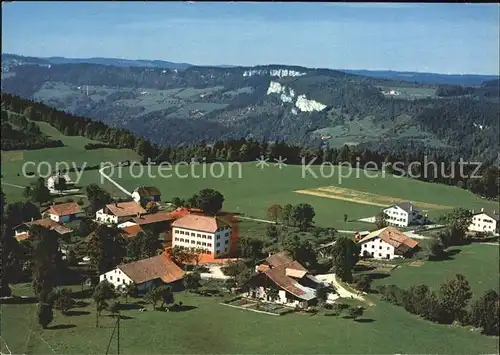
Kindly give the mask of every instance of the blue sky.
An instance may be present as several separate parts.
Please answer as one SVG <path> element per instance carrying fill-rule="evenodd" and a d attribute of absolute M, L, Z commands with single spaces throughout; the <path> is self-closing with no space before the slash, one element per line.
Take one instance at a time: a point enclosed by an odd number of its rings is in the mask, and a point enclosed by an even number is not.
<path fill-rule="evenodd" d="M 235 65 L 286 64 L 328 68 L 369 69 L 450 73 L 499 74 L 499 4 L 476 4 L 317 3 L 229 3 L 93 2 L 16 2 L 3 3 L 2 32 L 2 52 L 33 56 L 104 57 L 135 59 L 158 59 L 204 65 L 230 64 Z"/>

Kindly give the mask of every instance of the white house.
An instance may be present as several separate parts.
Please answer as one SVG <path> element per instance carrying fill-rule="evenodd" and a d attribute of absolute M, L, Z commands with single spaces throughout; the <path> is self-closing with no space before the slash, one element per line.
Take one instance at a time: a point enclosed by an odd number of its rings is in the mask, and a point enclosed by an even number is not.
<path fill-rule="evenodd" d="M 365 257 L 370 257 L 376 259 L 386 259 L 403 258 L 411 255 L 411 253 L 417 249 L 418 242 L 406 236 L 394 227 L 386 227 L 370 233 L 358 242 L 361 246 L 360 256 Z"/>
<path fill-rule="evenodd" d="M 161 197 L 161 193 L 160 192 L 156 187 L 150 186 L 140 186 L 142 187 L 138 187 L 133 191 L 132 196 L 133 200 L 138 203 L 144 204 L 148 202 L 149 201 L 159 202 Z"/>
<path fill-rule="evenodd" d="M 280 304 L 291 307 L 300 307 L 305 308 L 310 305 L 314 305 L 317 301 L 316 296 L 316 288 L 322 283 L 309 274 L 307 270 L 299 263 L 291 259 L 286 252 L 282 252 L 269 256 L 264 263 L 257 266 L 256 271 L 248 283 L 248 290 L 245 294 L 247 297 L 260 299 L 269 302 Z M 275 296 L 270 292 L 271 288 L 278 291 Z"/>
<path fill-rule="evenodd" d="M 59 173 L 49 177 L 47 180 L 47 187 L 51 193 L 53 193 L 60 192 L 55 189 L 55 184 L 58 183 L 59 179 L 64 179 L 66 182 L 67 188 L 65 189 L 70 189 L 74 187 L 74 183 L 71 179 L 67 173 L 63 175 Z"/>
<path fill-rule="evenodd" d="M 179 246 L 190 248 L 202 249 L 208 254 L 212 254 L 216 257 L 226 256 L 231 251 L 231 234 L 232 230 L 230 225 L 218 217 L 206 216 L 202 215 L 190 214 L 176 220 L 172 224 L 172 247 Z"/>
<path fill-rule="evenodd" d="M 118 289 L 129 284 L 134 284 L 137 288 L 138 292 L 146 291 L 152 286 L 158 284 L 173 284 L 181 280 L 184 276 L 184 271 L 180 268 L 164 253 L 160 255 L 117 266 L 115 269 L 100 275 L 100 282 L 106 280 L 112 284 Z"/>
<path fill-rule="evenodd" d="M 403 203 L 395 204 L 384 209 L 383 211 L 387 216 L 386 222 L 390 225 L 395 226 L 402 227 L 406 227 L 413 224 L 423 224 L 426 219 L 421 213 L 419 209 L 414 206 L 412 202 L 405 202 Z"/>
<path fill-rule="evenodd" d="M 85 216 L 85 214 L 81 207 L 75 202 L 69 202 L 71 203 L 56 204 L 52 205 L 45 213 L 49 218 L 57 222 L 65 223 L 75 219 L 80 218 Z"/>
<path fill-rule="evenodd" d="M 495 210 L 491 213 L 484 212 L 484 209 L 481 209 L 481 212 L 475 213 L 472 210 L 473 214 L 472 221 L 468 229 L 472 232 L 482 232 L 489 233 L 487 232 L 496 233 L 498 227 L 499 215 Z"/>
<path fill-rule="evenodd" d="M 137 216 L 143 214 L 147 213 L 142 206 L 134 201 L 128 202 L 118 202 L 106 205 L 103 209 L 98 210 L 96 213 L 96 221 L 102 223 L 118 224 Z"/>

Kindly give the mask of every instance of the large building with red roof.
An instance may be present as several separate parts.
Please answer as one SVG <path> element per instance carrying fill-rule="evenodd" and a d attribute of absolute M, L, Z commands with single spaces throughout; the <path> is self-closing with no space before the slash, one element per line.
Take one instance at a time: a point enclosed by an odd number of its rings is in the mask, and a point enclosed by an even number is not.
<path fill-rule="evenodd" d="M 401 258 L 409 256 L 418 248 L 418 242 L 408 237 L 397 229 L 390 226 L 372 232 L 367 235 L 358 242 L 361 246 L 360 256 L 369 257 L 376 259 L 388 259 Z"/>
<path fill-rule="evenodd" d="M 212 255 L 217 258 L 227 256 L 231 253 L 232 229 L 232 223 L 225 218 L 220 216 L 207 216 L 199 214 L 188 214 L 172 222 L 172 247 L 178 246 L 188 248 L 203 250 L 205 254 Z"/>

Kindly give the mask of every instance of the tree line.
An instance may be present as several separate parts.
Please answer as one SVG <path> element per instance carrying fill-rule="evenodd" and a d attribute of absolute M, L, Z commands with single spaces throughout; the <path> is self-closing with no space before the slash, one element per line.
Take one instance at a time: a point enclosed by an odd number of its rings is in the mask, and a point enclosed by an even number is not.
<path fill-rule="evenodd" d="M 344 163 L 362 167 L 370 161 L 381 170 L 383 163 L 390 172 L 417 178 L 418 180 L 455 186 L 469 190 L 476 194 L 492 199 L 499 197 L 500 181 L 495 148 L 494 157 L 490 154 L 497 143 L 497 128 L 491 129 L 487 139 L 481 136 L 474 135 L 472 123 L 467 121 L 467 130 L 454 138 L 462 145 L 467 145 L 473 139 L 476 151 L 484 153 L 480 168 L 472 177 L 476 165 L 467 165 L 463 167 L 463 174 L 460 173 L 459 156 L 448 149 L 432 149 L 422 146 L 415 146 L 410 149 L 398 149 L 382 144 L 376 147 L 362 144 L 358 147 L 344 146 L 338 149 L 326 146 L 309 147 L 291 144 L 281 140 L 271 142 L 240 138 L 210 143 L 201 140 L 198 144 L 178 147 L 157 145 L 124 129 L 114 128 L 88 118 L 78 117 L 20 97 L 2 93 L 2 107 L 16 113 L 25 115 L 30 120 L 47 122 L 65 134 L 70 136 L 77 135 L 104 142 L 110 146 L 133 149 L 141 158 L 144 163 L 150 160 L 156 163 L 167 162 L 173 163 L 194 160 L 200 162 L 254 161 L 262 156 L 271 159 L 286 158 L 288 164 L 299 164 L 303 161 L 316 165 L 326 162 L 335 164 Z M 445 121 L 458 120 L 450 129 L 467 119 L 465 115 L 454 116 L 451 110 L 458 105 L 442 105 L 448 114 L 432 108 L 420 118 L 423 124 L 440 125 Z M 485 107 L 473 102 L 468 106 L 466 102 L 461 102 L 461 110 L 478 109 L 489 117 L 494 110 L 493 106 Z M 435 161 L 436 165 L 428 163 Z"/>

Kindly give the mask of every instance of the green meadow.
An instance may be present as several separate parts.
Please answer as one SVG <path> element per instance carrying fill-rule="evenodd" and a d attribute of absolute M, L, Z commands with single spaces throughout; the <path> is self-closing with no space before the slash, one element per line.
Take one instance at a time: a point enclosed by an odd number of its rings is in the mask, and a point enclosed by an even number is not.
<path fill-rule="evenodd" d="M 385 198 L 395 198 L 443 206 L 460 207 L 491 210 L 497 209 L 496 203 L 480 198 L 465 190 L 445 185 L 428 183 L 406 178 L 400 178 L 378 172 L 340 167 L 326 168 L 322 170 L 320 166 L 310 166 L 290 165 L 280 168 L 270 162 L 269 166 L 262 168 L 256 166 L 256 162 L 226 163 L 169 166 L 135 166 L 109 169 L 105 172 L 129 191 L 140 185 L 153 185 L 159 188 L 162 193 L 162 200 L 167 201 L 176 196 L 183 198 L 188 197 L 203 188 L 213 188 L 219 190 L 225 197 L 224 210 L 242 213 L 249 217 L 266 218 L 267 207 L 275 203 L 283 205 L 287 204 L 308 203 L 314 207 L 316 214 L 315 221 L 317 225 L 345 230 L 371 229 L 372 225 L 355 220 L 375 215 L 380 210 L 379 206 L 342 200 L 342 195 L 335 199 L 295 193 L 295 191 L 313 189 L 324 187 L 341 187 L 349 190 L 375 194 Z M 2 152 L 2 187 L 6 194 L 8 202 L 22 199 L 22 189 L 7 184 L 26 186 L 35 179 L 22 176 L 22 166 L 27 162 L 47 162 L 54 167 L 57 162 L 66 162 L 70 166 L 97 165 L 103 162 L 138 161 L 135 151 L 122 149 L 101 149 L 86 151 L 84 145 L 93 141 L 80 137 L 66 137 L 46 123 L 38 123 L 45 133 L 64 142 L 66 146 L 62 147 L 18 152 Z M 101 184 L 115 196 L 124 196 L 114 185 L 101 178 L 97 170 L 90 170 L 83 173 L 78 185 L 83 187 L 91 183 Z M 431 218 L 441 215 L 446 209 L 439 208 L 426 210 Z M 41 164 L 41 172 L 46 174 L 48 167 Z M 349 222 L 344 223 L 344 214 L 348 215 Z M 31 165 L 26 171 L 36 171 Z M 77 174 L 71 173 L 72 177 L 76 180 Z"/>
<path fill-rule="evenodd" d="M 206 297 L 183 292 L 174 294 L 176 302 L 180 301 L 191 309 L 179 312 L 152 311 L 151 305 L 140 305 L 124 304 L 121 313 L 123 318 L 120 322 L 120 354 L 236 354 L 368 354 L 406 354 L 410 353 L 429 354 L 492 354 L 498 352 L 498 338 L 485 336 L 465 328 L 435 324 L 416 317 L 399 308 L 375 299 L 375 305 L 367 308 L 363 316 L 357 321 L 333 316 L 297 314 L 274 316 L 226 307 L 220 304 L 222 297 Z M 36 303 L 14 304 L 3 304 L 1 310 L 2 342 L 1 353 L 24 354 L 104 354 L 110 343 L 109 354 L 117 353 L 116 337 L 109 343 L 115 321 L 104 312 L 100 319 L 100 328 L 95 328 L 95 306 L 89 298 L 80 298 L 81 306 L 70 311 L 70 315 L 65 316 L 56 311 L 54 320 L 49 329 L 41 330 L 36 321 Z M 31 295 L 30 284 L 15 285 L 14 292 L 18 295 Z M 140 307 L 147 307 L 147 312 L 138 312 Z M 129 299 L 129 304 L 138 301 Z M 75 285 L 76 292 L 81 287 Z"/>

